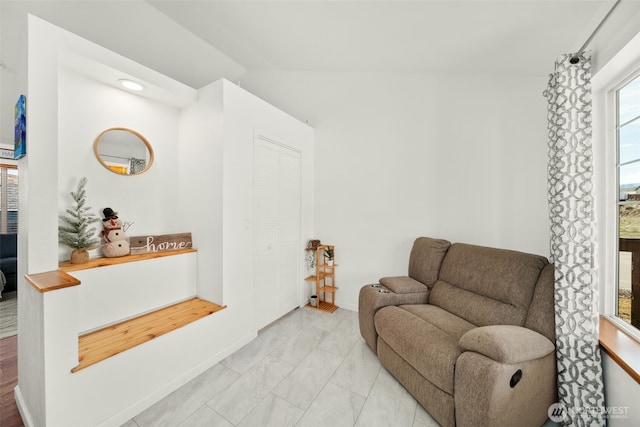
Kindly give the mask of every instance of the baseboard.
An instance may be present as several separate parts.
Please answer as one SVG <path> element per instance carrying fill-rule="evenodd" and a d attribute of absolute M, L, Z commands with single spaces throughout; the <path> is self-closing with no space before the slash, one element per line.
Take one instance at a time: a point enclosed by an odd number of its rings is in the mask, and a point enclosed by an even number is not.
<path fill-rule="evenodd" d="M 35 427 L 33 420 L 24 400 L 24 399 L 18 384 L 14 389 L 14 398 L 16 402 L 17 407 L 25 427 Z"/>
<path fill-rule="evenodd" d="M 257 333 L 253 332 L 233 344 L 215 355 L 202 362 L 164 386 L 120 412 L 101 423 L 96 427 L 101 427 L 120 426 L 148 408 L 184 385 L 188 382 L 215 365 L 257 337 Z"/>
<path fill-rule="evenodd" d="M 338 306 L 343 309 L 352 311 L 357 312 L 358 312 L 358 307 L 356 303 L 356 305 L 348 304 L 342 304 L 338 303 Z"/>

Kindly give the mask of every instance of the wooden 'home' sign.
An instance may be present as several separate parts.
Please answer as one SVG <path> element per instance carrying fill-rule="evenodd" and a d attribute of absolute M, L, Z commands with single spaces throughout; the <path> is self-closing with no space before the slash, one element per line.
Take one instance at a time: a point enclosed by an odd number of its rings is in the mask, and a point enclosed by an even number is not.
<path fill-rule="evenodd" d="M 177 234 L 139 236 L 130 237 L 130 250 L 131 255 L 143 254 L 161 252 L 172 251 L 192 248 L 192 240 L 191 233 L 181 233 Z"/>

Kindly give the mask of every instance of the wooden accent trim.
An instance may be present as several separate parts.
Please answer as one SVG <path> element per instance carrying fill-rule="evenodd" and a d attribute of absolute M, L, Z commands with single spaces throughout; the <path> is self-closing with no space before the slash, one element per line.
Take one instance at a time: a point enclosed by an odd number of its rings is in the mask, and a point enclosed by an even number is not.
<path fill-rule="evenodd" d="M 150 253 L 135 255 L 129 255 L 121 257 L 108 258 L 104 257 L 94 258 L 90 259 L 87 263 L 79 264 L 72 264 L 68 261 L 59 262 L 59 269 L 66 272 L 83 270 L 114 265 L 151 259 L 169 256 L 185 254 L 186 253 L 196 252 L 196 249 L 182 249 L 184 250 Z"/>
<path fill-rule="evenodd" d="M 196 252 L 196 249 L 184 249 L 184 250 L 138 255 L 132 255 L 123 257 L 111 258 L 98 258 L 90 259 L 89 262 L 81 264 L 71 264 L 69 261 L 59 262 L 59 270 L 55 270 L 47 272 L 25 275 L 25 279 L 37 289 L 41 293 L 74 286 L 80 285 L 80 280 L 68 274 L 69 272 L 101 267 L 145 260 L 188 253 Z"/>
<path fill-rule="evenodd" d="M 194 297 L 194 298 L 135 317 L 79 336 L 78 341 L 78 348 L 79 364 L 70 371 L 74 373 L 87 367 L 165 334 L 216 312 L 227 307 L 222 306 Z"/>
<path fill-rule="evenodd" d="M 59 270 L 54 270 L 54 271 L 25 275 L 25 279 L 30 283 L 41 293 L 74 286 L 80 285 L 81 281 L 63 271 Z"/>
<path fill-rule="evenodd" d="M 600 316 L 599 329 L 600 330 L 599 341 L 602 349 L 626 372 L 637 382 L 640 384 L 640 342 L 628 335 L 613 323 L 606 316 Z"/>

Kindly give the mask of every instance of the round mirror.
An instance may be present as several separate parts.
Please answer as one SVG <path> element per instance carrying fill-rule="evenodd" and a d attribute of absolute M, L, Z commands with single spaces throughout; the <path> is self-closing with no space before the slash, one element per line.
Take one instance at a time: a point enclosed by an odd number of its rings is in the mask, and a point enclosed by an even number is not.
<path fill-rule="evenodd" d="M 100 133 L 94 142 L 94 151 L 97 158 L 102 165 L 112 172 L 121 175 L 136 175 L 146 172 L 152 164 L 154 159 L 153 149 L 147 139 L 137 132 L 127 128 L 110 128 Z"/>

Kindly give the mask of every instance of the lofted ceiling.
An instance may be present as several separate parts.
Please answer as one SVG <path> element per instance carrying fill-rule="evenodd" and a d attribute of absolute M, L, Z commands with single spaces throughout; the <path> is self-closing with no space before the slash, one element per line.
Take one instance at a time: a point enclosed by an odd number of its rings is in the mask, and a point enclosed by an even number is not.
<path fill-rule="evenodd" d="M 324 0 L 253 1 L 241 0 L 146 0 L 20 1 L 2 0 L 3 11 L 9 6 L 29 12 L 195 88 L 201 87 L 221 77 L 234 81 L 240 79 L 245 71 L 254 69 L 323 71 L 330 72 L 477 73 L 533 75 L 545 75 L 550 72 L 556 57 L 579 48 L 611 7 L 613 0 L 533 0 L 468 1 Z"/>

